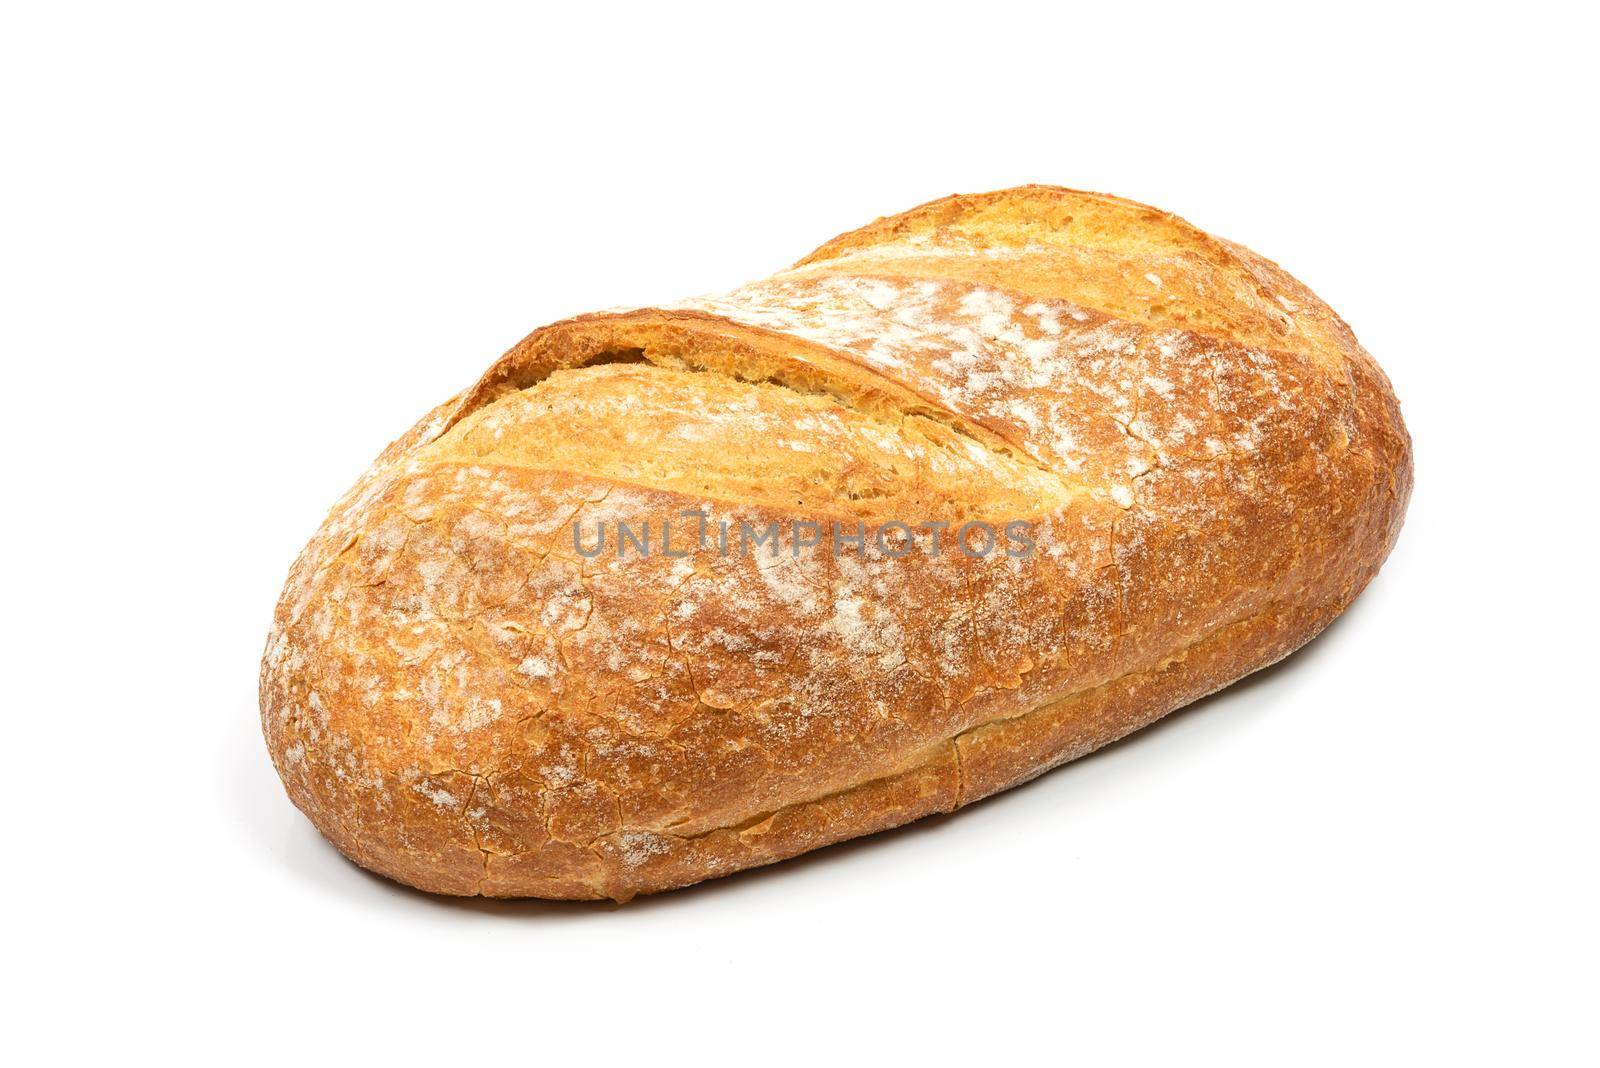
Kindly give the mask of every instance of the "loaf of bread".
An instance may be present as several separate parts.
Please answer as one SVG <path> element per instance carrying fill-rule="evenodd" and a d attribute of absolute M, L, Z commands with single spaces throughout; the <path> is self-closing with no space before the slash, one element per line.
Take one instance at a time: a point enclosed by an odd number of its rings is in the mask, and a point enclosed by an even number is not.
<path fill-rule="evenodd" d="M 1109 196 L 1032 186 L 934 202 L 836 238 L 786 271 L 724 295 L 571 319 L 537 330 L 388 448 L 330 515 L 291 569 L 261 667 L 261 714 L 268 747 L 292 801 L 357 864 L 425 890 L 462 895 L 627 899 L 763 864 L 966 805 L 1098 748 L 1297 649 L 1347 607 L 1393 547 L 1412 487 L 1411 446 L 1388 381 L 1342 320 L 1277 265 L 1156 209 Z"/>

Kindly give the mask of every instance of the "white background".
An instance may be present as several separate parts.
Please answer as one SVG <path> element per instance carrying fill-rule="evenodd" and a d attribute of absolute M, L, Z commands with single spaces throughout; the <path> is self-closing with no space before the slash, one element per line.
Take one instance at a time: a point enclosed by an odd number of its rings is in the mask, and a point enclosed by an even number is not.
<path fill-rule="evenodd" d="M 1064 1059 L 1079 1063 L 1595 1063 L 1597 983 L 1594 414 L 1596 384 L 1593 28 L 1535 2 L 1495 16 L 1401 6 L 1016 5 L 541 6 L 288 4 L 16 5 L 0 24 L 0 258 L 5 390 L 5 733 L 7 1042 L 46 1060 L 144 1049 L 169 1058 L 562 1064 Z M 665 301 L 767 275 L 839 232 L 938 196 L 1034 181 L 1109 191 L 1162 206 L 1282 262 L 1340 311 L 1392 376 L 1416 443 L 1417 491 L 1398 549 L 1367 593 L 1326 635 L 1285 663 L 1098 755 L 958 814 L 758 872 L 621 907 L 439 901 L 365 874 L 332 852 L 285 799 L 258 736 L 256 667 L 280 582 L 325 510 L 384 444 L 534 326 L 590 308 Z"/>

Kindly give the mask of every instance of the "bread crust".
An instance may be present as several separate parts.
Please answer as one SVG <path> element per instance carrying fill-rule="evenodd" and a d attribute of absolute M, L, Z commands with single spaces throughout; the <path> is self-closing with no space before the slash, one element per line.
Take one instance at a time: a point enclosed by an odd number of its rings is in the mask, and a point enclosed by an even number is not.
<path fill-rule="evenodd" d="M 292 800 L 342 852 L 367 868 L 423 889 L 446 894 L 626 899 L 751 867 L 962 806 L 1089 752 L 1294 651 L 1342 611 L 1375 574 L 1397 537 L 1412 485 L 1411 445 L 1387 379 L 1336 314 L 1276 265 L 1155 209 L 1103 195 L 1034 186 L 936 201 L 841 236 L 770 280 L 673 306 L 582 316 L 537 330 L 386 450 L 332 512 L 291 569 L 262 661 L 260 710 L 269 750 Z M 621 521 L 778 529 L 780 553 L 719 554 L 713 541 L 678 555 L 586 555 L 595 531 Z M 1035 550 L 1024 556 L 877 552 L 872 535 L 892 520 L 960 522 L 1026 520 Z M 862 553 L 791 550 L 805 523 L 862 525 Z"/>

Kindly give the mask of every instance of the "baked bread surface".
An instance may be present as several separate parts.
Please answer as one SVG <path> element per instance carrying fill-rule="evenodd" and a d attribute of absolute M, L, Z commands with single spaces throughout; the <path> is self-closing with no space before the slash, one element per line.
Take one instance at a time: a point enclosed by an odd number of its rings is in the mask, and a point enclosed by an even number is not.
<path fill-rule="evenodd" d="M 1156 209 L 1109 196 L 1035 186 L 941 200 L 838 237 L 786 271 L 728 294 L 657 308 L 582 316 L 537 330 L 386 450 L 332 512 L 294 565 L 276 612 L 261 671 L 261 715 L 269 750 L 292 800 L 341 851 L 365 867 L 423 889 L 447 894 L 617 899 L 678 887 L 959 807 L 1091 751 L 1290 653 L 1323 629 L 1369 581 L 1396 540 L 1412 485 L 1411 446 L 1386 377 L 1334 312 L 1274 264 Z M 1004 523 L 1026 520 L 1033 552 L 880 552 L 873 535 L 891 522 Z M 792 548 L 801 524 L 865 531 L 865 551 Z M 718 552 L 716 531 L 778 527 L 777 551 Z M 617 554 L 617 522 L 652 531 L 654 552 Z"/>

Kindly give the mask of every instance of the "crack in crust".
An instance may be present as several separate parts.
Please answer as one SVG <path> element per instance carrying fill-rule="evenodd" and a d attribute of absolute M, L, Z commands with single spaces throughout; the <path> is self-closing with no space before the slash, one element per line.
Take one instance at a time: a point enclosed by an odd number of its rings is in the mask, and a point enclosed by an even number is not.
<path fill-rule="evenodd" d="M 749 382 L 714 368 L 674 366 L 666 356 L 640 349 L 641 359 L 621 366 L 605 363 L 556 370 L 519 390 L 505 393 L 462 418 L 418 456 L 424 462 L 466 462 L 591 475 L 731 503 L 753 503 L 803 514 L 886 520 L 908 515 L 940 515 L 959 521 L 986 516 L 1010 519 L 1047 513 L 1066 504 L 1082 488 L 1055 472 L 919 412 L 862 408 L 834 391 L 798 388 L 780 381 Z M 941 482 L 961 485 L 961 495 L 929 492 Z"/>

